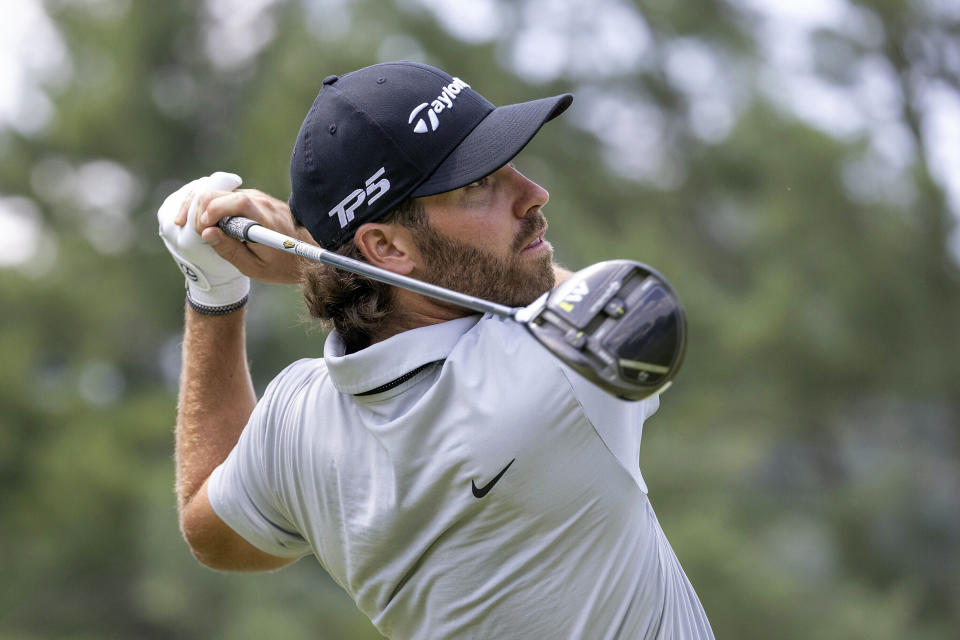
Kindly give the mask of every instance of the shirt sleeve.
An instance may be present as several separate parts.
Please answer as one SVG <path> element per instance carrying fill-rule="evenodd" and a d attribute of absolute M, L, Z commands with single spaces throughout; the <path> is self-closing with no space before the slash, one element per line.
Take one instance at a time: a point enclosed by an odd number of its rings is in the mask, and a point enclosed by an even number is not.
<path fill-rule="evenodd" d="M 649 493 L 639 467 L 639 451 L 642 439 L 642 433 L 645 420 L 654 414 L 659 407 L 659 395 L 638 402 L 622 400 L 602 390 L 598 386 L 564 365 L 561 369 L 568 380 L 581 407 L 601 439 L 623 468 L 632 476 L 639 487 L 645 493 Z"/>
<path fill-rule="evenodd" d="M 238 441 L 224 462 L 213 471 L 208 482 L 208 495 L 212 508 L 228 526 L 257 548 L 269 554 L 281 557 L 300 557 L 311 552 L 311 547 L 286 515 L 277 491 L 271 485 L 271 479 L 265 471 L 267 456 L 278 456 L 277 445 L 283 406 L 286 400 L 290 372 L 299 363 L 294 363 L 273 380 L 256 406 Z"/>

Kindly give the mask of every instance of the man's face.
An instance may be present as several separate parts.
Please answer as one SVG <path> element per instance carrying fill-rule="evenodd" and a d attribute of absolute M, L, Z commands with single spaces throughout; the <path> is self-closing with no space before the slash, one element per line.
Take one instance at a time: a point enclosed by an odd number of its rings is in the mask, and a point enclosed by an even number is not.
<path fill-rule="evenodd" d="M 546 191 L 522 175 L 510 164 L 483 179 L 460 189 L 421 199 L 429 220 L 429 227 L 418 229 L 414 237 L 423 259 L 423 279 L 444 287 L 510 306 L 522 306 L 530 303 L 553 286 L 552 247 L 543 237 L 548 225 L 541 209 L 550 197 Z"/>

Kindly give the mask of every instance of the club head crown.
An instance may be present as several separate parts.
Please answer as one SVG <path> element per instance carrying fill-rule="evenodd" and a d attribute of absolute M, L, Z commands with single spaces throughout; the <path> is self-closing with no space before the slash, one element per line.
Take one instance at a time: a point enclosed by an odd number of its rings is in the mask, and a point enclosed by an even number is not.
<path fill-rule="evenodd" d="M 628 260 L 612 260 L 598 263 L 579 271 L 518 314 L 517 319 L 523 321 L 534 337 L 569 366 L 604 389 L 626 400 L 641 400 L 666 390 L 676 376 L 683 361 L 686 343 L 686 317 L 676 292 L 662 275 L 644 263 Z"/>

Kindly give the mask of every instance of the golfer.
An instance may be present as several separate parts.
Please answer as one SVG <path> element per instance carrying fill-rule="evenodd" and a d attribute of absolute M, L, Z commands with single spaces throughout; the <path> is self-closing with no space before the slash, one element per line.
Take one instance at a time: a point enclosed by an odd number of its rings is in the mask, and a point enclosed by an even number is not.
<path fill-rule="evenodd" d="M 224 235 L 214 224 L 224 215 L 240 215 L 379 267 L 511 306 L 528 305 L 567 274 L 553 264 L 544 209 L 549 194 L 510 163 L 541 127 L 571 105 L 570 94 L 496 108 L 464 80 L 423 64 L 397 61 L 326 78 L 297 136 L 291 163 L 292 194 L 288 205 L 255 190 L 237 190 L 239 177 L 221 172 L 190 183 L 169 197 L 158 212 L 162 237 L 187 279 L 187 304 L 176 436 L 177 492 L 181 530 L 199 562 L 219 570 L 270 571 L 312 554 L 386 637 L 402 639 L 713 638 L 705 613 L 655 517 L 638 464 L 643 423 L 659 408 L 657 396 L 637 403 L 619 400 L 597 388 L 551 355 L 520 324 L 470 311 L 257 245 L 244 244 Z M 266 282 L 301 282 L 310 314 L 332 326 L 320 358 L 301 359 L 278 373 L 257 402 L 246 363 L 244 319 L 250 276 Z"/>

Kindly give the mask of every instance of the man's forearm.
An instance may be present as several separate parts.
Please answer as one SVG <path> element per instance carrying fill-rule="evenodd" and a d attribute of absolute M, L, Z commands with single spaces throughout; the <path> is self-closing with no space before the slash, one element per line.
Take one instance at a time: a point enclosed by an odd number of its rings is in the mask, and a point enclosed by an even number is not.
<path fill-rule="evenodd" d="M 256 403 L 256 399 L 246 360 L 244 322 L 244 308 L 223 316 L 203 315 L 187 307 L 186 314 L 176 433 L 177 504 L 180 515 L 215 467 L 223 461 L 236 443 Z"/>

